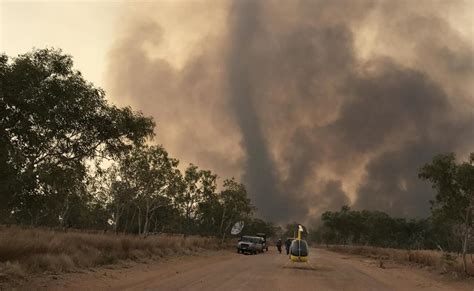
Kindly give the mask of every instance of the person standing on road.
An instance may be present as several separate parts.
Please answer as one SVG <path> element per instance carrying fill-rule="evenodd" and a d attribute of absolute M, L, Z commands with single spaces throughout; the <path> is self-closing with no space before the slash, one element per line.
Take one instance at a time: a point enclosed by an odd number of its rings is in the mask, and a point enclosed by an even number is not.
<path fill-rule="evenodd" d="M 278 250 L 281 255 L 282 249 L 282 240 L 280 239 L 279 238 L 276 244 Z"/>
<path fill-rule="evenodd" d="M 289 255 L 291 243 L 291 239 L 289 238 L 287 238 L 286 242 L 285 240 L 286 254 Z"/>

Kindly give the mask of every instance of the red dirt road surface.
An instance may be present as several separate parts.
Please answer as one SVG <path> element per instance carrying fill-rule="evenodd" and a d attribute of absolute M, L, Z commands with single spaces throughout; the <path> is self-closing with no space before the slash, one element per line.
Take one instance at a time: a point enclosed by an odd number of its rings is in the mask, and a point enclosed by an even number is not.
<path fill-rule="evenodd" d="M 289 261 L 287 256 L 272 250 L 267 253 L 256 255 L 240 255 L 226 251 L 208 253 L 197 256 L 181 257 L 165 261 L 134 265 L 128 268 L 117 268 L 111 269 L 103 268 L 92 272 L 67 274 L 33 279 L 19 289 L 28 290 L 34 289 L 45 290 L 190 290 L 298 290 L 443 290 L 474 290 L 474 281 L 470 280 L 457 281 L 414 267 L 391 264 L 385 264 L 386 268 L 380 268 L 376 261 L 356 256 L 343 255 L 320 249 L 311 249 L 310 262 L 297 264 Z"/>

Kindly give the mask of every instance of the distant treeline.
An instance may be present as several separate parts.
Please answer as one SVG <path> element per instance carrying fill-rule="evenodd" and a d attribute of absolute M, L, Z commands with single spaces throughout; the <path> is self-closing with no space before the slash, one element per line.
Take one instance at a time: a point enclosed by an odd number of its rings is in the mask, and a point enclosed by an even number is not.
<path fill-rule="evenodd" d="M 354 245 L 366 245 L 380 247 L 411 249 L 437 249 L 441 247 L 443 250 L 460 251 L 461 241 L 451 234 L 451 230 L 448 224 L 430 218 L 422 219 L 416 219 L 394 218 L 383 212 L 366 210 L 358 211 L 350 209 L 348 206 L 344 206 L 340 211 L 326 212 L 322 215 L 322 226 L 311 234 L 311 239 L 319 243 L 329 244 Z"/>
<path fill-rule="evenodd" d="M 105 92 L 84 79 L 79 71 L 73 69 L 72 58 L 55 49 L 40 49 L 12 58 L 0 54 L 0 223 L 84 229 L 107 229 L 119 232 L 146 234 L 156 232 L 194 234 L 224 236 L 235 222 L 241 220 L 246 221 L 246 232 L 274 232 L 273 225 L 254 218 L 252 214 L 255 209 L 251 203 L 244 185 L 232 179 L 224 180 L 222 190 L 217 190 L 217 175 L 191 164 L 182 172 L 178 167 L 179 161 L 171 157 L 161 145 L 148 145 L 154 134 L 155 122 L 128 107 L 119 108 L 109 103 L 105 97 Z"/>
<path fill-rule="evenodd" d="M 362 210 L 362 211 L 351 210 L 348 206 L 344 206 L 340 211 L 333 212 L 329 211 L 321 214 L 322 226 L 311 234 L 311 239 L 319 243 L 332 244 L 339 244 L 364 245 L 380 247 L 411 249 L 438 249 L 442 251 L 449 251 L 462 253 L 464 270 L 467 274 L 467 261 L 466 254 L 474 249 L 473 231 L 474 223 L 474 153 L 470 154 L 468 161 L 457 163 L 455 155 L 451 153 L 438 155 L 433 158 L 432 162 L 425 165 L 419 170 L 419 177 L 430 182 L 436 193 L 435 199 L 431 202 L 431 216 L 425 219 L 416 219 L 394 218 L 383 212 Z"/>

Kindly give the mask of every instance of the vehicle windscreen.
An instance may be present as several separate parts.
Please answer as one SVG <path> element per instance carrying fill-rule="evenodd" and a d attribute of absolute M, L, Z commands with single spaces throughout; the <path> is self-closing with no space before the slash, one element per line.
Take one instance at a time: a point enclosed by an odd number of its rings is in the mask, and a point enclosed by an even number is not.
<path fill-rule="evenodd" d="M 255 236 L 262 238 L 265 242 L 266 240 L 266 235 L 262 233 L 259 233 Z"/>
<path fill-rule="evenodd" d="M 252 237 L 243 236 L 241 239 L 242 242 L 247 242 L 256 243 L 258 242 L 258 238 Z"/>
<path fill-rule="evenodd" d="M 290 248 L 291 255 L 296 256 L 308 256 L 308 246 L 306 241 L 302 240 L 294 240 L 291 245 Z"/>

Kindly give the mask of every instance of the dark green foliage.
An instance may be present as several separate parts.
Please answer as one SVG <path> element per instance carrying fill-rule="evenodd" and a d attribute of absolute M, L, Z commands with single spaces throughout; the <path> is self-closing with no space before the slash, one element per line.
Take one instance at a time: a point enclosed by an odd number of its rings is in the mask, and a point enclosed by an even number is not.
<path fill-rule="evenodd" d="M 319 243 L 336 244 L 368 245 L 372 246 L 409 249 L 435 249 L 441 247 L 447 250 L 459 250 L 459 243 L 452 241 L 451 237 L 445 235 L 446 230 L 444 230 L 445 224 L 432 218 L 424 219 L 416 219 L 394 218 L 383 212 L 375 211 L 356 211 L 344 206 L 341 211 L 329 212 L 325 212 L 322 216 L 323 225 L 314 232 L 310 233 L 310 239 Z"/>
<path fill-rule="evenodd" d="M 222 189 L 217 188 L 217 175 L 191 164 L 182 173 L 178 168 L 179 160 L 170 157 L 162 146 L 147 145 L 147 141 L 152 138 L 155 125 L 152 119 L 128 108 L 119 108 L 107 102 L 104 91 L 83 79 L 81 73 L 73 69 L 72 58 L 59 50 L 42 49 L 12 58 L 0 54 L 0 223 L 103 229 L 144 234 L 155 232 L 213 235 L 225 238 L 236 221 L 245 221 L 244 234 L 265 233 L 269 236 L 293 237 L 297 224 L 288 224 L 285 230 L 252 216 L 254 210 L 244 185 L 232 179 L 224 181 Z M 322 216 L 322 226 L 315 231 L 303 234 L 312 240 L 327 243 L 367 245 L 412 249 L 429 248 L 441 248 L 445 250 L 460 250 L 462 245 L 465 253 L 472 235 L 474 203 L 474 153 L 469 161 L 457 165 L 453 154 L 436 156 L 432 162 L 421 169 L 420 177 L 431 182 L 437 193 L 430 218 L 413 220 L 395 218 L 378 211 L 355 211 L 346 206 L 336 212 L 325 212 Z"/>
<path fill-rule="evenodd" d="M 264 233 L 270 238 L 274 238 L 279 234 L 280 228 L 272 223 L 263 221 L 264 220 L 258 219 L 248 219 L 248 220 L 245 227 L 243 232 L 250 235 L 254 235 L 257 233 Z"/>
<path fill-rule="evenodd" d="M 220 227 L 219 231 L 224 239 L 234 223 L 242 220 L 250 222 L 251 220 L 251 214 L 254 209 L 249 198 L 248 198 L 246 189 L 244 185 L 237 182 L 233 179 L 224 181 L 224 187 L 220 194 L 219 202 L 222 206 L 221 209 L 222 209 L 220 217 Z M 246 231 L 250 228 L 251 224 L 247 223 Z"/>
<path fill-rule="evenodd" d="M 201 170 L 195 165 L 189 165 L 183 176 L 177 167 L 178 161 L 169 157 L 162 146 L 143 146 L 135 148 L 127 154 L 119 158 L 117 164 L 111 167 L 102 175 L 101 187 L 95 190 L 97 194 L 101 193 L 108 198 L 107 206 L 113 222 L 114 231 L 133 232 L 146 235 L 150 232 L 159 232 L 208 235 L 225 237 L 230 231 L 230 227 L 237 221 L 251 219 L 253 207 L 243 184 L 239 184 L 233 179 L 224 181 L 222 192 L 217 192 L 216 175 L 209 171 Z"/>
<path fill-rule="evenodd" d="M 446 154 L 438 155 L 433 158 L 432 163 L 427 164 L 422 167 L 419 174 L 420 178 L 430 181 L 433 187 L 436 191 L 436 196 L 432 204 L 433 215 L 437 221 L 444 221 L 444 225 L 450 227 L 452 235 L 459 238 L 462 242 L 462 249 L 464 270 L 467 274 L 467 261 L 466 256 L 473 237 L 472 233 L 474 225 L 474 153 L 471 153 L 468 161 L 460 164 L 456 163 L 455 154 Z"/>
<path fill-rule="evenodd" d="M 71 204 L 84 199 L 85 192 L 86 160 L 101 157 L 115 155 L 127 149 L 133 144 L 140 143 L 153 134 L 154 121 L 126 108 L 118 108 L 109 104 L 104 97 L 104 92 L 83 79 L 81 73 L 73 69 L 72 57 L 62 54 L 60 50 L 45 49 L 33 51 L 10 60 L 5 56 L 0 57 L 0 110 L 1 114 L 0 127 L 0 164 L 2 185 L 0 189 L 2 216 L 4 221 L 21 223 L 54 225 L 60 216 L 62 222 L 71 221 L 68 217 Z"/>
<path fill-rule="evenodd" d="M 473 243 L 472 236 L 474 204 L 474 152 L 467 162 L 457 164 L 454 154 L 446 154 L 435 156 L 432 162 L 421 167 L 419 174 L 420 178 L 430 181 L 436 191 L 435 201 L 431 201 L 432 207 L 432 215 L 425 219 L 416 219 L 394 218 L 385 213 L 377 211 L 356 211 L 344 206 L 340 211 L 323 213 L 321 217 L 322 225 L 309 238 L 320 243 L 333 244 L 348 244 L 410 249 L 440 249 L 444 251 L 462 252 L 464 260 L 469 247 Z"/>
<path fill-rule="evenodd" d="M 222 192 L 217 192 L 217 175 L 191 164 L 183 173 L 177 168 L 179 160 L 171 158 L 162 146 L 149 146 L 146 141 L 154 136 L 154 121 L 128 108 L 119 108 L 108 103 L 104 91 L 83 79 L 81 73 L 73 68 L 72 58 L 55 49 L 40 49 L 12 58 L 0 54 L 0 223 L 6 223 L 83 228 L 109 229 L 119 232 L 134 232 L 146 235 L 150 232 L 166 232 L 223 236 L 236 220 L 250 220 L 253 209 L 244 186 L 234 180 L 225 180 Z"/>

